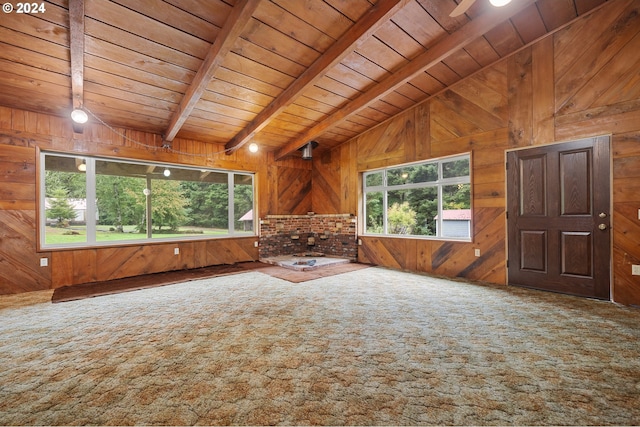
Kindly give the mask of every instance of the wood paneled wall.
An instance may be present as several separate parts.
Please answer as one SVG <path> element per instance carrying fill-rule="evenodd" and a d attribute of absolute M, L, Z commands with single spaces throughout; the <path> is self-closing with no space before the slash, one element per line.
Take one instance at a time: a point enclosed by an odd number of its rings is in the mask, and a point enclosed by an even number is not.
<path fill-rule="evenodd" d="M 467 243 L 427 240 L 362 236 L 358 260 L 388 267 L 506 284 L 505 150 L 612 133 L 613 174 L 613 299 L 624 304 L 640 305 L 640 276 L 631 276 L 631 264 L 640 264 L 640 118 L 640 10 L 639 0 L 623 0 L 608 3 L 600 9 L 494 65 L 484 69 L 429 100 L 337 148 L 320 159 L 314 159 L 313 186 L 313 210 L 320 213 L 359 212 L 360 203 L 358 173 L 368 169 L 472 151 L 473 213 L 473 242 Z M 481 257 L 474 257 L 474 249 L 480 249 Z"/>
<path fill-rule="evenodd" d="M 186 269 L 258 259 L 258 249 L 253 246 L 257 237 L 226 238 L 201 241 L 164 243 L 42 252 L 37 251 L 37 203 L 36 158 L 37 148 L 73 153 L 145 160 L 256 172 L 258 215 L 285 213 L 307 213 L 311 208 L 311 162 L 295 159 L 274 162 L 271 154 L 252 154 L 245 150 L 238 150 L 231 155 L 221 154 L 223 146 L 189 140 L 175 139 L 172 147 L 176 152 L 197 154 L 193 156 L 146 147 L 161 147 L 163 139 L 158 135 L 120 129 L 112 129 L 100 124 L 87 125 L 82 134 L 74 134 L 69 120 L 59 117 L 0 107 L 0 294 L 17 293 L 164 271 Z M 48 266 L 40 267 L 40 258 L 48 258 Z M 176 247 L 180 249 L 179 256 L 173 255 Z"/>

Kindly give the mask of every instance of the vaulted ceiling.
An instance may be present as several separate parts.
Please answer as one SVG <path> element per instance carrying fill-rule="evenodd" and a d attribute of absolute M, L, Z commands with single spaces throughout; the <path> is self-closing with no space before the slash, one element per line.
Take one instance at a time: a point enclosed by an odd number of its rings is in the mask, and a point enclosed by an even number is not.
<path fill-rule="evenodd" d="M 464 15 L 450 17 L 459 0 L 51 0 L 34 13 L 5 12 L 0 17 L 0 105 L 68 117 L 73 107 L 83 107 L 89 112 L 91 121 L 160 134 L 167 145 L 176 137 L 223 144 L 231 152 L 252 141 L 275 154 L 276 159 L 299 154 L 298 149 L 312 139 L 319 143 L 318 150 L 330 149 L 376 125 L 601 5 L 605 0 L 513 0 L 511 4 L 497 9 L 486 0 L 476 0 Z"/>

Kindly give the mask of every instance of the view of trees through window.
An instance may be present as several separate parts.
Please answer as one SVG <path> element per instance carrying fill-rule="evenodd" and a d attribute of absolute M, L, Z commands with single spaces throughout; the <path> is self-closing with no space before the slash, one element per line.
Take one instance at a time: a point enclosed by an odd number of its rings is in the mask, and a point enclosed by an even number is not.
<path fill-rule="evenodd" d="M 470 155 L 465 155 L 452 158 L 431 161 L 423 163 L 392 167 L 376 171 L 366 172 L 363 178 L 365 206 L 365 232 L 369 234 L 446 237 L 453 238 L 470 238 L 471 210 Z"/>
<path fill-rule="evenodd" d="M 44 245 L 55 245 L 103 243 L 145 239 L 206 237 L 241 234 L 254 234 L 253 207 L 254 193 L 253 174 L 101 159 L 79 158 L 55 154 L 43 154 L 44 180 L 42 187 L 44 195 Z"/>

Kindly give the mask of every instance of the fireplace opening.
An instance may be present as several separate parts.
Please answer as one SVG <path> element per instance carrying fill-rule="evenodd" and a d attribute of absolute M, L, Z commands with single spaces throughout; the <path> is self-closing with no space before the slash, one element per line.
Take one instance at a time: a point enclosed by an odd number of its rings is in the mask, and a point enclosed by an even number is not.
<path fill-rule="evenodd" d="M 291 256 L 296 257 L 324 257 L 325 255 L 324 253 L 320 252 L 316 252 L 308 251 L 310 252 L 306 252 L 294 254 Z"/>

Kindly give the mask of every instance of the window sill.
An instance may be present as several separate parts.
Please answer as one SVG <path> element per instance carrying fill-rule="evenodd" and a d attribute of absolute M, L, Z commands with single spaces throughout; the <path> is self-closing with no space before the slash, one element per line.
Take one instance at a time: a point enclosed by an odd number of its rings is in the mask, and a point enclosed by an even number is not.
<path fill-rule="evenodd" d="M 468 243 L 473 243 L 473 239 L 469 238 L 443 237 L 433 236 L 404 235 L 375 234 L 360 234 L 359 237 L 370 238 L 381 238 L 404 239 L 420 240 L 437 241 L 455 242 Z"/>
<path fill-rule="evenodd" d="M 255 234 L 244 234 L 242 235 L 227 235 L 202 237 L 198 236 L 178 238 L 161 238 L 149 240 L 147 239 L 122 241 L 116 242 L 97 242 L 94 244 L 86 244 L 48 245 L 43 245 L 38 248 L 37 252 L 51 252 L 62 251 L 85 250 L 119 248 L 141 246 L 164 245 L 172 244 L 177 245 L 188 243 L 214 241 L 229 239 L 229 240 L 244 239 L 255 239 L 259 237 Z"/>

